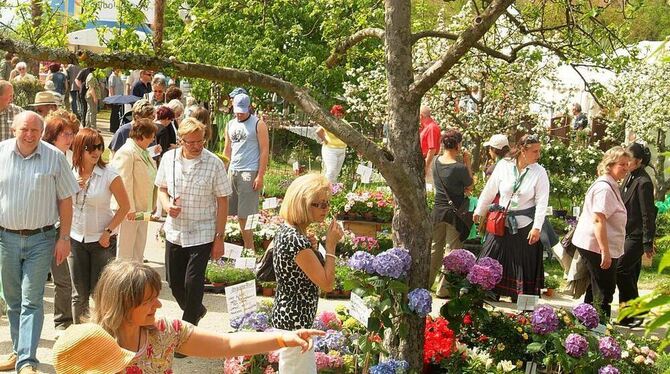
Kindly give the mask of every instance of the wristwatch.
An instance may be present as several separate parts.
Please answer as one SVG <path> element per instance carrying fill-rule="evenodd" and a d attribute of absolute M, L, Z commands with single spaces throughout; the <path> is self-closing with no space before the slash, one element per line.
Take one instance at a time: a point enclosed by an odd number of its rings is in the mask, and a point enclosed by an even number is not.
<path fill-rule="evenodd" d="M 215 235 L 215 239 L 223 239 L 224 235 L 224 233 L 222 232 L 216 232 Z"/>
<path fill-rule="evenodd" d="M 113 232 L 113 231 L 109 228 L 108 227 L 103 230 L 111 235 Z"/>
<path fill-rule="evenodd" d="M 59 237 L 59 240 L 68 241 L 70 241 L 70 237 L 68 235 L 64 235 L 64 236 Z"/>

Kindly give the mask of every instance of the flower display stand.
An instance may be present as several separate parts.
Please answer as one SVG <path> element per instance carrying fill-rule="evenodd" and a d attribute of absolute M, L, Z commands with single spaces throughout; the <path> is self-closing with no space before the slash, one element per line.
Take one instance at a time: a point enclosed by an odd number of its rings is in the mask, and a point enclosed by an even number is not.
<path fill-rule="evenodd" d="M 377 237 L 377 232 L 381 231 L 382 224 L 377 222 L 361 221 L 356 221 L 344 220 L 343 223 L 344 228 L 354 233 L 354 235 L 358 236 Z"/>

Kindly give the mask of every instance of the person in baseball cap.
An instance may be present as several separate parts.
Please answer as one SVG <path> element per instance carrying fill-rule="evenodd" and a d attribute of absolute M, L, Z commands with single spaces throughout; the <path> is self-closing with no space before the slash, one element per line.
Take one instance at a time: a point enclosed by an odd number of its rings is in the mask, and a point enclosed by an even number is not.
<path fill-rule="evenodd" d="M 46 117 L 51 111 L 55 111 L 58 107 L 60 105 L 58 100 L 52 92 L 48 91 L 41 91 L 36 94 L 35 97 L 34 103 L 29 105 L 31 107 L 38 113 L 43 117 Z"/>
<path fill-rule="evenodd" d="M 250 101 L 250 97 L 247 95 L 242 93 L 237 95 L 233 98 L 233 112 L 236 114 L 244 114 L 249 113 Z"/>
<path fill-rule="evenodd" d="M 497 163 L 509 153 L 510 149 L 509 143 L 506 135 L 502 134 L 494 134 L 488 141 L 483 144 L 487 148 L 490 159 L 487 166 L 485 170 L 485 174 L 487 178 L 491 175 Z"/>
<path fill-rule="evenodd" d="M 236 87 L 229 93 L 229 97 L 232 98 L 240 94 L 243 94 L 248 95 L 248 91 L 245 89 L 241 87 Z"/>

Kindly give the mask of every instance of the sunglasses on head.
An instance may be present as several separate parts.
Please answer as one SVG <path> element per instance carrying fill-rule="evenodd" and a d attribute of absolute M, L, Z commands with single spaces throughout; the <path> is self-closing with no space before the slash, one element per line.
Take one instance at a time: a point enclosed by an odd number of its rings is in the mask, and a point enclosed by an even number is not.
<path fill-rule="evenodd" d="M 532 135 L 527 135 L 525 140 L 524 141 L 524 145 L 535 144 L 540 142 L 538 135 L 534 134 Z"/>
<path fill-rule="evenodd" d="M 322 209 L 326 209 L 330 207 L 330 202 L 328 201 L 322 201 L 324 202 L 313 203 L 309 204 L 313 207 Z"/>
<path fill-rule="evenodd" d="M 98 150 L 102 152 L 104 149 L 104 144 L 102 143 L 98 144 L 88 146 L 90 145 L 88 145 L 84 147 L 84 150 L 88 152 L 92 152 L 96 150 Z"/>

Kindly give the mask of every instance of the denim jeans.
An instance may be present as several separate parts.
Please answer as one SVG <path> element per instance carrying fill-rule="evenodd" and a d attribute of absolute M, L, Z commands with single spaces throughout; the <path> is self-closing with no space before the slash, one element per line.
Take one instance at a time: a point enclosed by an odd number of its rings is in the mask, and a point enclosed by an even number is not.
<path fill-rule="evenodd" d="M 13 347 L 18 356 L 16 367 L 17 371 L 29 364 L 37 367 L 36 351 L 39 343 L 44 320 L 43 299 L 45 285 L 54 252 L 57 231 L 54 229 L 29 236 L 24 236 L 0 230 L 0 272 L 4 290 L 4 294 L 8 308 L 8 316 Z"/>
<path fill-rule="evenodd" d="M 79 112 L 79 104 L 78 106 L 79 99 L 79 95 L 78 91 L 70 91 L 70 95 L 71 99 L 70 98 L 71 111 L 79 118 L 82 116 Z"/>

